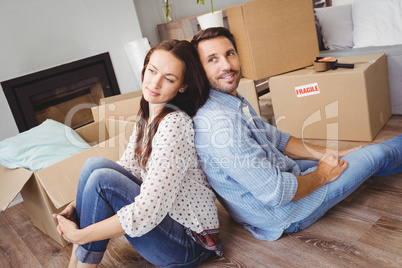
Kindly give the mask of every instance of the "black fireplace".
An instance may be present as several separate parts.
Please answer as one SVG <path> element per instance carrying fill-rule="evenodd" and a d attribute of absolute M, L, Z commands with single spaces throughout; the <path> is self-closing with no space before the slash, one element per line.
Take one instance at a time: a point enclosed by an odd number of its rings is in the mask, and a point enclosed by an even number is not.
<path fill-rule="evenodd" d="M 98 104 L 101 98 L 107 97 L 120 94 L 119 88 L 110 57 L 109 53 L 101 54 L 55 67 L 20 77 L 1 82 L 1 84 L 20 133 L 38 125 L 47 119 L 52 119 L 65 124 L 67 122 L 70 127 L 77 128 L 93 121 L 92 115 L 90 107 Z"/>

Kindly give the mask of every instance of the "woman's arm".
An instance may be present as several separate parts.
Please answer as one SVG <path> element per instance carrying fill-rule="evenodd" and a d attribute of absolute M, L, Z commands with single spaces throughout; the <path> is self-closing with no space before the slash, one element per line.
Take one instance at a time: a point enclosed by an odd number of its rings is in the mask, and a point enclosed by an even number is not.
<path fill-rule="evenodd" d="M 58 223 L 59 223 L 58 228 L 59 234 L 63 236 L 65 240 L 70 242 L 74 244 L 78 244 L 80 245 L 95 241 L 98 241 L 126 234 L 121 226 L 117 214 L 111 217 L 82 229 L 79 229 L 75 222 L 71 221 L 60 215 L 57 215 Z"/>

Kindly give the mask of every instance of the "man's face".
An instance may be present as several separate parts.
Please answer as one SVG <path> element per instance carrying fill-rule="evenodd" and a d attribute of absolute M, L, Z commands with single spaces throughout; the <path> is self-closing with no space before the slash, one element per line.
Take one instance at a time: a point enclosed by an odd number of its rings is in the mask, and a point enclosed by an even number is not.
<path fill-rule="evenodd" d="M 236 96 L 236 91 L 241 77 L 239 57 L 232 43 L 225 37 L 219 37 L 201 41 L 198 45 L 198 51 L 200 59 L 209 81 L 211 88 L 231 95 Z"/>

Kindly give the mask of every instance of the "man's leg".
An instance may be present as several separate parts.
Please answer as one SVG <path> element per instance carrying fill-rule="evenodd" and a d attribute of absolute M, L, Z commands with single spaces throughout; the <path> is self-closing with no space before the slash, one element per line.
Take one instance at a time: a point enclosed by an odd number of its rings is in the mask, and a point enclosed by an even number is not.
<path fill-rule="evenodd" d="M 331 208 L 344 199 L 357 189 L 364 181 L 373 176 L 385 176 L 402 172 L 402 134 L 393 139 L 378 144 L 366 146 L 347 155 L 343 158 L 348 162 L 348 167 L 338 179 L 328 184 L 328 191 L 325 199 L 319 208 L 306 218 L 298 222 L 292 224 L 289 228 L 285 230 L 286 233 L 299 231 L 309 226 L 321 217 Z"/>

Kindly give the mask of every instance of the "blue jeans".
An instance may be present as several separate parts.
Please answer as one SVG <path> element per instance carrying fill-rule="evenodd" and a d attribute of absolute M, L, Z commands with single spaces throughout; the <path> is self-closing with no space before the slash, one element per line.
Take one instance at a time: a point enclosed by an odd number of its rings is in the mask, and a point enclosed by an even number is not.
<path fill-rule="evenodd" d="M 306 218 L 298 222 L 293 223 L 285 231 L 285 233 L 297 232 L 311 225 L 321 217 L 331 208 L 348 196 L 360 186 L 364 181 L 373 176 L 386 176 L 402 172 L 402 134 L 392 139 L 378 144 L 366 146 L 361 149 L 354 151 L 342 158 L 348 162 L 348 167 L 341 175 L 338 179 L 328 184 L 328 190 L 327 195 L 323 203 L 311 214 Z M 306 174 L 315 170 L 318 162 L 312 161 L 297 161 L 300 167 L 309 168 L 302 173 Z"/>
<path fill-rule="evenodd" d="M 101 221 L 114 215 L 124 206 L 132 203 L 134 199 L 140 192 L 140 186 L 142 182 L 118 164 L 110 160 L 104 158 L 94 157 L 87 160 L 84 165 L 80 175 L 76 200 L 77 222 L 80 228 L 84 228 L 94 223 Z M 140 237 L 136 237 L 132 238 L 127 235 L 125 235 L 128 240 L 138 253 L 150 262 L 156 265 L 164 267 L 193 267 L 202 263 L 213 252 L 204 248 L 195 242 L 191 237 L 187 235 L 185 228 L 167 215 L 162 222 L 151 231 Z M 101 262 L 109 240 L 98 241 L 79 246 L 75 253 L 78 260 L 85 263 L 97 264 Z"/>

